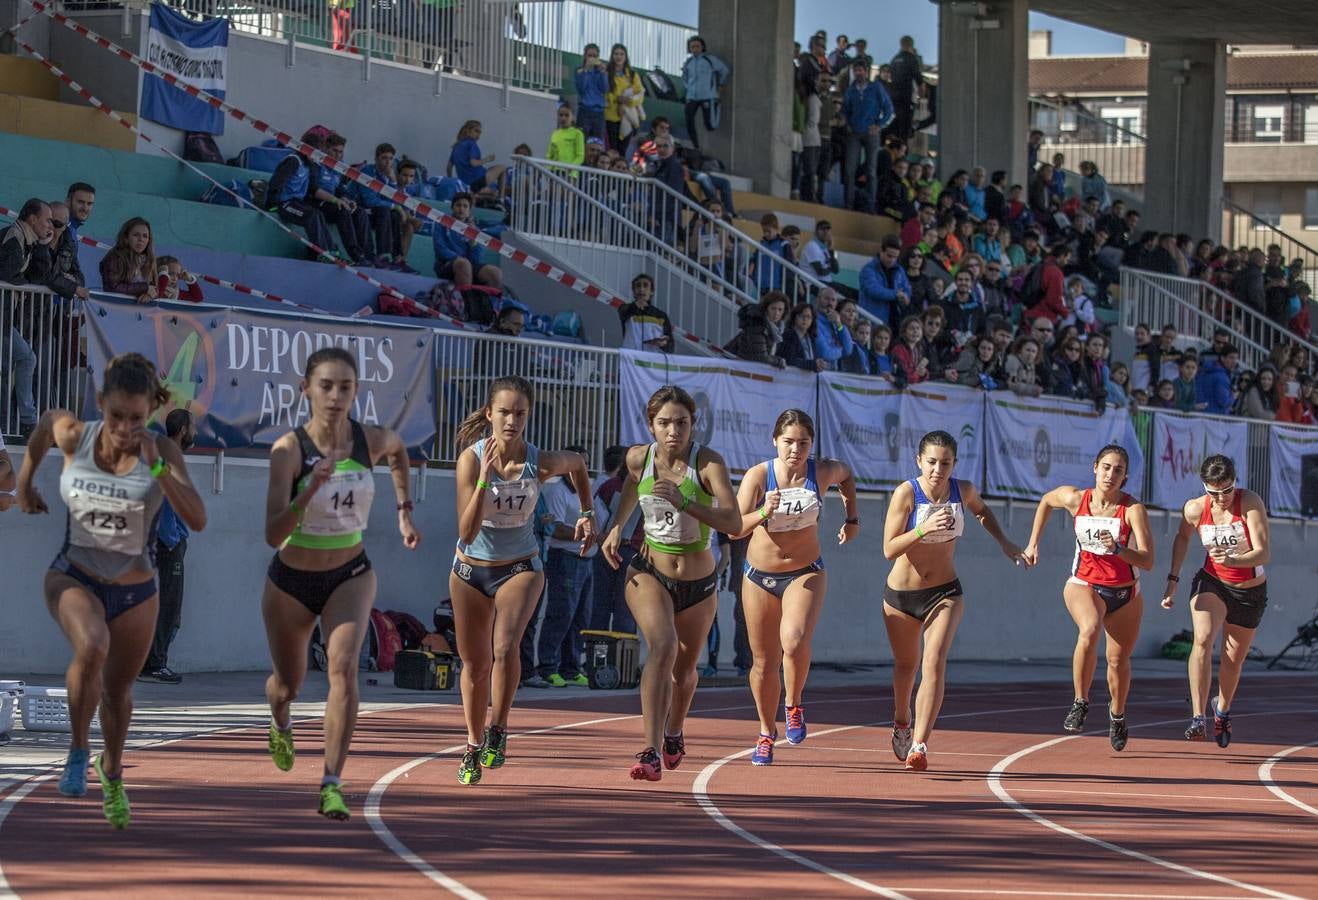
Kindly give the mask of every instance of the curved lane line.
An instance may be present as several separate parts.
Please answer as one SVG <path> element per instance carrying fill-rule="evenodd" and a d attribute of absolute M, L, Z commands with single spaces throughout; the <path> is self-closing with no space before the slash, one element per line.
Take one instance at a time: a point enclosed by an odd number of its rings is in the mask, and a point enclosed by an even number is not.
<path fill-rule="evenodd" d="M 1293 747 L 1276 754 L 1260 765 L 1257 776 L 1267 789 L 1282 800 L 1313 816 L 1318 816 L 1318 809 L 1298 799 L 1279 786 L 1271 776 L 1272 770 L 1276 763 L 1293 754 L 1308 748 L 1318 746 L 1318 741 Z"/>

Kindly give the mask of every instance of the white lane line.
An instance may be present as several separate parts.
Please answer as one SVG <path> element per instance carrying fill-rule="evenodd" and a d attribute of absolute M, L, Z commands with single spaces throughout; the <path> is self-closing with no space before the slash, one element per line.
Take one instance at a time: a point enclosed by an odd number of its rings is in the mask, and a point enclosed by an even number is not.
<path fill-rule="evenodd" d="M 1016 752 L 1000 760 L 989 772 L 986 779 L 990 790 L 1009 808 L 1034 822 L 1062 834 L 1122 855 L 1187 875 L 1282 900 L 1302 900 L 1294 895 L 1288 894 L 1198 869 L 1115 844 L 1057 823 L 1038 813 L 1016 800 L 1002 785 L 1002 776 L 1011 765 L 1030 754 L 1073 740 L 1079 739 L 1082 735 L 1068 735 L 1039 743 Z M 1131 725 L 1131 730 L 1155 727 L 1182 722 L 1183 718 Z M 1259 712 L 1236 715 L 1235 718 L 1276 713 L 1275 709 L 1267 713 Z M 1308 712 L 1312 710 L 1290 710 Z"/>
<path fill-rule="evenodd" d="M 1268 790 L 1282 800 L 1311 815 L 1318 816 L 1318 809 L 1298 799 L 1279 786 L 1272 777 L 1273 769 L 1279 761 L 1293 754 L 1308 748 L 1318 746 L 1318 741 L 1289 748 L 1276 754 L 1259 766 L 1258 773 L 1258 778 Z"/>
<path fill-rule="evenodd" d="M 1246 895 L 1198 895 L 1181 893 L 1171 894 L 1088 892 L 1079 892 L 1024 890 L 998 890 L 975 888 L 902 887 L 893 889 L 915 894 L 927 893 L 948 894 L 971 894 L 977 896 L 1032 896 L 1088 898 L 1129 898 L 1129 900 L 1245 900 Z"/>
<path fill-rule="evenodd" d="M 1202 800 L 1228 802 L 1242 802 L 1281 803 L 1281 800 L 1270 798 L 1229 798 L 1218 795 L 1197 795 L 1157 794 L 1141 792 L 1092 791 L 1054 788 L 1027 788 L 1013 787 L 1013 790 L 1019 793 L 1059 794 L 1089 795 L 1105 797 L 1131 797 L 1182 800 Z"/>
<path fill-rule="evenodd" d="M 753 747 L 729 755 L 706 766 L 695 780 L 692 787 L 693 797 L 704 811 L 723 827 L 746 842 L 804 867 L 836 879 L 861 890 L 896 900 L 910 900 L 898 890 L 878 885 L 811 859 L 758 836 L 734 822 L 710 799 L 708 791 L 709 783 L 720 768 L 729 762 L 751 755 Z M 1056 704 L 1044 706 L 1010 709 L 985 710 L 949 715 L 940 715 L 939 720 L 1017 713 L 1056 709 Z M 891 724 L 891 722 L 842 726 L 814 733 L 815 738 L 860 728 Z"/>

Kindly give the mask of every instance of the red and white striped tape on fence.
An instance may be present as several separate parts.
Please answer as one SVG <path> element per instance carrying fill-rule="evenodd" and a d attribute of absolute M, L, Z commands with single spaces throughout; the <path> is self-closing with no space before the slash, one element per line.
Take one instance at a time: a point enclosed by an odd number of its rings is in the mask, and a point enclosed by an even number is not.
<path fill-rule="evenodd" d="M 367 188 L 411 210 L 422 217 L 454 232 L 548 279 L 618 309 L 626 303 L 625 299 L 486 234 L 471 224 L 462 222 L 399 190 L 366 175 L 356 168 L 331 157 L 193 85 L 189 84 L 37 0 L 30 0 L 33 8 L 86 39 L 172 86 L 287 146 L 321 165 L 327 166 Z M 722 357 L 733 357 L 722 347 L 682 328 L 680 333 L 683 338 Z"/>

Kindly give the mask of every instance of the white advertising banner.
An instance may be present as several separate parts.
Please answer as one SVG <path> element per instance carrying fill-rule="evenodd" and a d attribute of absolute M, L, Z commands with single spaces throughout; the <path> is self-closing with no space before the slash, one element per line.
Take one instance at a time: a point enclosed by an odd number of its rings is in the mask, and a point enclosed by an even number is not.
<path fill-rule="evenodd" d="M 759 364 L 622 350 L 620 354 L 620 439 L 627 444 L 649 443 L 653 440 L 645 416 L 645 407 L 653 392 L 666 385 L 678 386 L 690 393 L 697 406 L 693 437 L 696 442 L 710 446 L 722 455 L 734 477 L 774 455 L 772 440 L 773 425 L 784 409 L 801 408 L 817 421 L 815 374 L 798 370 L 773 368 Z"/>
<path fill-rule="evenodd" d="M 1112 442 L 1125 447 L 1131 459 L 1128 486 L 1135 494 L 1143 482 L 1144 458 L 1127 410 L 1110 408 L 1100 416 L 1091 404 L 1051 397 L 1025 398 L 1001 391 L 988 394 L 984 447 L 986 473 L 983 488 L 988 495 L 1035 499 L 1059 485 L 1089 486 L 1093 484 L 1093 463 L 1098 450 Z"/>
<path fill-rule="evenodd" d="M 821 455 L 848 462 L 858 486 L 865 490 L 889 490 L 914 470 L 914 451 L 904 453 L 901 424 L 902 392 L 882 379 L 829 372 L 819 376 L 820 390 L 818 427 Z"/>
<path fill-rule="evenodd" d="M 939 430 L 949 432 L 957 440 L 957 458 L 955 473 L 958 478 L 971 481 L 978 487 L 982 486 L 983 472 L 983 449 L 986 392 L 980 389 L 944 383 L 920 383 L 906 388 L 902 396 L 900 419 L 901 447 L 899 456 L 909 472 L 907 478 L 918 475 L 916 459 L 920 437 L 929 432 Z"/>
<path fill-rule="evenodd" d="M 1270 426 L 1270 479 L 1268 505 L 1271 516 L 1302 518 L 1318 517 L 1318 428 L 1277 425 Z"/>
<path fill-rule="evenodd" d="M 1187 415 L 1159 410 L 1153 416 L 1149 447 L 1152 476 L 1151 496 L 1145 499 L 1153 505 L 1172 510 L 1179 510 L 1187 500 L 1203 494 L 1203 485 L 1199 475 L 1200 466 L 1207 456 L 1220 453 L 1230 457 L 1243 475 L 1247 465 L 1248 427 L 1247 422 Z"/>

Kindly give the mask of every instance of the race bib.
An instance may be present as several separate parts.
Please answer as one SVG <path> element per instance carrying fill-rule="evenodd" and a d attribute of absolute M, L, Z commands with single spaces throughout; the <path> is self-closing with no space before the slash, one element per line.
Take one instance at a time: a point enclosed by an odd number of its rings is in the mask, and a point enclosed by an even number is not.
<path fill-rule="evenodd" d="M 482 526 L 497 529 L 511 529 L 524 527 L 531 519 L 538 499 L 540 486 L 537 479 L 520 479 L 512 481 L 496 481 L 484 494 L 482 514 Z"/>
<path fill-rule="evenodd" d="M 921 539 L 921 543 L 940 543 L 952 541 L 962 536 L 964 529 L 964 515 L 961 503 L 944 503 L 940 504 L 918 504 L 915 511 L 915 523 L 918 528 L 925 521 L 945 508 L 951 508 L 954 518 L 954 524 L 951 530 L 927 534 Z"/>
<path fill-rule="evenodd" d="M 1116 517 L 1082 515 L 1075 518 L 1075 530 L 1077 542 L 1082 550 L 1097 555 L 1111 555 L 1101 540 L 1099 534 L 1104 531 L 1110 532 L 1114 540 L 1120 541 L 1121 529 L 1121 520 Z"/>
<path fill-rule="evenodd" d="M 766 529 L 771 532 L 781 532 L 794 531 L 816 526 L 819 520 L 820 508 L 819 497 L 815 491 L 802 487 L 780 489 L 779 504 L 766 524 Z"/>
<path fill-rule="evenodd" d="M 307 535 L 334 536 L 355 533 L 366 529 L 374 491 L 374 481 L 370 472 L 359 470 L 335 471 L 311 498 L 300 522 L 300 532 Z"/>
<path fill-rule="evenodd" d="M 73 545 L 131 556 L 139 556 L 144 550 L 146 533 L 144 501 L 98 495 L 75 490 L 68 493 L 66 500 L 71 515 L 80 527 L 69 529 L 69 540 Z"/>
<path fill-rule="evenodd" d="M 1228 557 L 1234 557 L 1248 551 L 1249 548 L 1243 521 L 1235 521 L 1224 525 L 1211 524 L 1201 525 L 1199 529 L 1200 538 L 1206 550 L 1210 550 L 1216 547 L 1224 550 Z"/>
<path fill-rule="evenodd" d="M 716 232 L 714 233 L 704 233 L 699 236 L 699 255 L 702 260 L 718 259 L 722 257 L 723 251 L 721 235 Z"/>
<path fill-rule="evenodd" d="M 644 517 L 644 529 L 647 536 L 656 542 L 673 545 L 693 544 L 700 539 L 700 524 L 694 517 L 680 512 L 669 502 L 653 495 L 646 494 L 639 497 L 639 501 Z"/>

